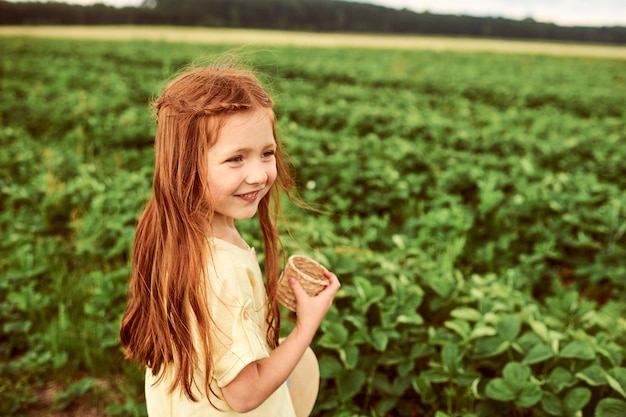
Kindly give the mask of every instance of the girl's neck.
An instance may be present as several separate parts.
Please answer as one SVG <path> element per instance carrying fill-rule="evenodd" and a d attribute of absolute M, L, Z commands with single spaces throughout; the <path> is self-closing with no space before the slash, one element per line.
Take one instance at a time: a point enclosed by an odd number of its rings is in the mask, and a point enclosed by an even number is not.
<path fill-rule="evenodd" d="M 231 227 L 219 227 L 213 229 L 213 237 L 227 242 L 241 248 L 245 250 L 249 250 L 250 248 L 245 241 L 241 236 L 238 231 L 234 225 Z"/>

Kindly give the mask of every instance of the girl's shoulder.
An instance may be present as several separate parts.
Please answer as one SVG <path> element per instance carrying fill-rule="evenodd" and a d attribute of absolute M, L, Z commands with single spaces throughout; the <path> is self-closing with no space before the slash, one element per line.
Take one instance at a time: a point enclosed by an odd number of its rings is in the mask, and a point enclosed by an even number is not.
<path fill-rule="evenodd" d="M 256 271 L 259 267 L 254 248 L 250 248 L 244 249 L 230 242 L 217 238 L 210 238 L 210 245 L 209 276 L 213 270 L 216 275 L 220 275 L 224 277 L 242 275 L 247 276 L 247 270 L 252 270 Z"/>
<path fill-rule="evenodd" d="M 211 242 L 210 259 L 208 263 L 207 277 L 207 284 L 210 289 L 210 293 L 216 296 L 228 304 L 237 304 L 237 300 L 256 298 L 258 292 L 263 287 L 262 274 L 253 248 L 244 249 L 226 241 L 213 238 Z"/>

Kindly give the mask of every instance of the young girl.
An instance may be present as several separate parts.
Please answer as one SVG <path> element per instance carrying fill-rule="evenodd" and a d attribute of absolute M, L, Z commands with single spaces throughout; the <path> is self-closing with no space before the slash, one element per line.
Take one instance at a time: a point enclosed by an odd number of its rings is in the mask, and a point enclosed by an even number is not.
<path fill-rule="evenodd" d="M 285 382 L 311 342 L 340 285 L 334 273 L 327 273 L 330 285 L 317 296 L 310 298 L 295 279 L 288 280 L 297 299 L 296 323 L 292 332 L 278 345 L 280 321 L 276 293 L 279 270 L 279 237 L 275 223 L 280 211 L 279 188 L 289 196 L 294 183 L 274 127 L 273 101 L 252 73 L 229 65 L 215 65 L 189 71 L 173 79 L 156 102 L 157 124 L 153 193 L 138 224 L 134 243 L 128 305 L 123 317 L 120 333 L 127 357 L 146 366 L 146 399 L 149 416 L 230 416 L 245 413 L 250 416 L 293 417 L 294 411 Z M 265 286 L 254 250 L 248 246 L 236 229 L 234 221 L 252 218 L 257 212 L 264 239 Z"/>

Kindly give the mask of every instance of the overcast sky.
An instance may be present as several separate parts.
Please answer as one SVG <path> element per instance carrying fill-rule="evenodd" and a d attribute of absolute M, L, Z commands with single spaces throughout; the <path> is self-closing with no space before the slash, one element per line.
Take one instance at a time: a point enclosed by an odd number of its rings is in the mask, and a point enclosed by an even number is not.
<path fill-rule="evenodd" d="M 480 16 L 496 16 L 522 19 L 530 17 L 538 21 L 556 23 L 562 25 L 586 25 L 595 26 L 618 25 L 626 25 L 626 0 L 475 0 L 471 1 L 465 0 L 370 0 L 371 3 L 383 4 L 397 8 L 405 8 L 421 12 L 428 11 L 433 13 L 456 14 L 464 14 Z"/>
<path fill-rule="evenodd" d="M 451 14 L 464 14 L 478 16 L 496 16 L 517 19 L 522 19 L 530 17 L 538 21 L 555 23 L 561 25 L 575 25 L 598 26 L 626 25 L 626 0 L 353 0 L 361 2 L 368 2 L 396 8 L 406 8 L 420 12 L 427 11 L 434 13 Z M 66 0 L 67 3 L 83 4 L 102 3 L 118 6 L 136 6 L 142 3 L 142 0 Z"/>

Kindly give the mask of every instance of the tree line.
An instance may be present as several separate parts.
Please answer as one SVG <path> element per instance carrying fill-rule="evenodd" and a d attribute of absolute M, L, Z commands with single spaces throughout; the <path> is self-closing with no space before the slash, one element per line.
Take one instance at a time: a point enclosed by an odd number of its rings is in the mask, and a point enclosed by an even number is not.
<path fill-rule="evenodd" d="M 532 19 L 517 20 L 494 17 L 478 17 L 462 15 L 445 15 L 426 12 L 420 13 L 404 9 L 400 10 L 369 4 L 334 0 L 145 0 L 140 7 L 117 8 L 101 4 L 86 6 L 52 2 L 13 2 L 0 1 L 0 25 L 40 24 L 91 25 L 123 24 L 136 25 L 172 25 L 238 28 L 338 32 L 356 32 L 466 36 L 530 39 L 626 44 L 626 26 L 603 27 L 561 26 L 551 23 L 538 22 Z"/>

